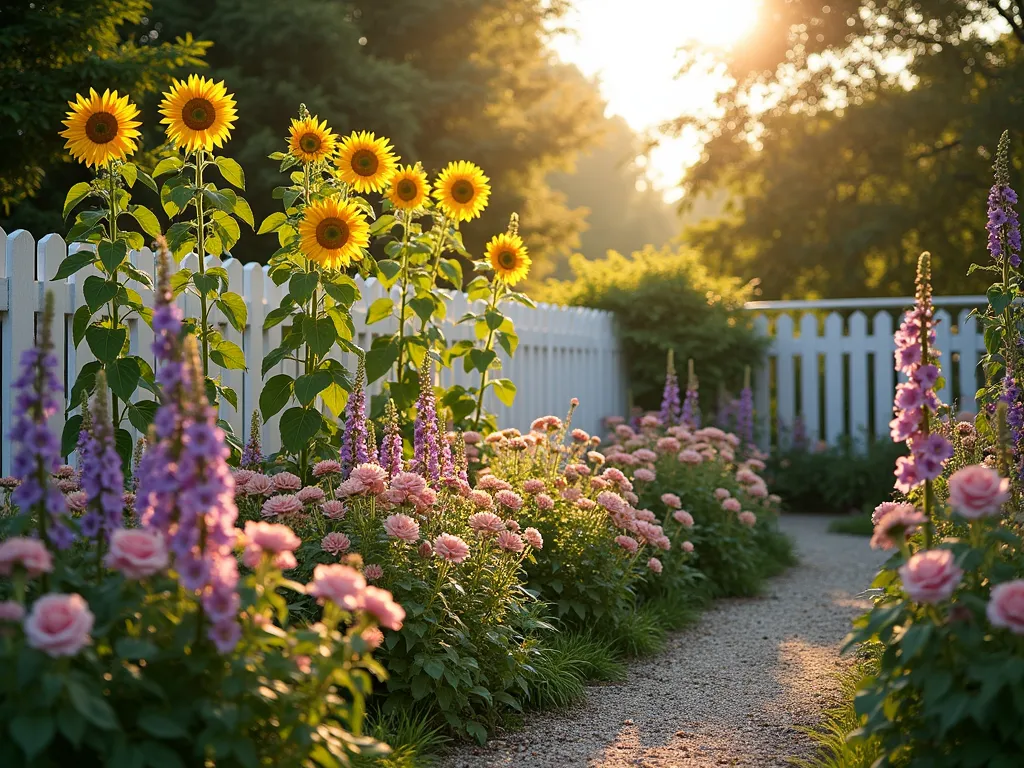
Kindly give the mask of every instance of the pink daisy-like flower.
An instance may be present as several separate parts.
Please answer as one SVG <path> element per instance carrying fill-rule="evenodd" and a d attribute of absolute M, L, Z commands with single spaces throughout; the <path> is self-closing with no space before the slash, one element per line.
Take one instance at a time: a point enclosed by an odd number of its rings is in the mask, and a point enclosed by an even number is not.
<path fill-rule="evenodd" d="M 623 495 L 628 503 L 634 505 L 638 503 L 639 499 L 637 495 L 631 491 L 624 491 Z"/>
<path fill-rule="evenodd" d="M 679 440 L 674 437 L 663 437 L 658 440 L 656 444 L 656 450 L 661 453 L 668 454 L 674 454 L 680 451 L 682 446 Z"/>
<path fill-rule="evenodd" d="M 690 513 L 684 510 L 677 510 L 673 512 L 673 519 L 684 527 L 689 528 L 694 525 L 694 519 Z"/>
<path fill-rule="evenodd" d="M 596 500 L 599 505 L 611 513 L 615 513 L 620 512 L 627 508 L 628 504 L 622 497 L 615 493 L 610 491 L 604 491 L 599 493 Z"/>
<path fill-rule="evenodd" d="M 469 516 L 468 521 L 469 526 L 478 536 L 487 536 L 497 534 L 505 530 L 505 524 L 501 517 L 491 512 L 479 512 Z"/>
<path fill-rule="evenodd" d="M 362 492 L 377 495 L 382 493 L 386 490 L 387 484 L 387 473 L 382 467 L 376 464 L 368 463 L 364 463 L 354 468 L 350 474 L 349 480 L 357 482 L 362 488 Z"/>
<path fill-rule="evenodd" d="M 658 558 L 652 557 L 647 561 L 647 566 L 650 571 L 656 574 L 661 574 L 663 569 L 662 562 Z"/>
<path fill-rule="evenodd" d="M 324 500 L 325 494 L 323 490 L 316 486 L 306 486 L 300 490 L 295 495 L 303 504 L 307 504 L 320 502 Z"/>
<path fill-rule="evenodd" d="M 329 500 L 321 504 L 321 509 L 324 515 L 330 519 L 337 519 L 339 520 L 344 518 L 347 511 L 342 501 L 337 500 Z"/>
<path fill-rule="evenodd" d="M 641 482 L 653 482 L 656 477 L 656 473 L 652 470 L 645 468 L 639 468 L 634 473 L 634 480 Z"/>
<path fill-rule="evenodd" d="M 665 493 L 660 497 L 663 504 L 670 509 L 680 509 L 682 505 L 680 497 L 673 493 Z"/>
<path fill-rule="evenodd" d="M 499 548 L 505 551 L 516 553 L 521 553 L 525 547 L 523 539 L 520 535 L 511 531 L 506 530 L 499 533 L 496 539 L 496 543 Z"/>
<path fill-rule="evenodd" d="M 634 510 L 634 519 L 652 523 L 657 521 L 657 516 L 652 512 L 648 510 Z"/>
<path fill-rule="evenodd" d="M 536 494 L 544 491 L 546 486 L 543 480 L 533 478 L 529 478 L 523 484 L 523 491 L 528 494 Z"/>
<path fill-rule="evenodd" d="M 420 527 L 418 522 L 408 515 L 399 513 L 391 515 L 385 519 L 383 526 L 387 535 L 392 538 L 396 538 L 409 543 L 415 542 L 419 536 Z"/>
<path fill-rule="evenodd" d="M 69 509 L 77 512 L 84 511 L 88 502 L 88 497 L 85 491 L 73 491 L 73 492 L 66 494 L 64 498 Z"/>
<path fill-rule="evenodd" d="M 715 498 L 720 501 L 730 498 L 731 494 L 729 490 L 725 488 L 720 487 L 715 489 L 714 494 Z"/>
<path fill-rule="evenodd" d="M 348 551 L 351 546 L 351 541 L 347 535 L 341 532 L 329 532 L 321 541 L 321 549 L 331 555 L 338 556 Z"/>
<path fill-rule="evenodd" d="M 535 502 L 538 508 L 543 511 L 549 511 L 553 509 L 555 505 L 553 499 L 546 494 L 542 493 L 535 496 Z"/>
<path fill-rule="evenodd" d="M 527 527 L 523 532 L 522 536 L 526 543 L 535 549 L 539 550 L 543 548 L 543 538 L 540 532 L 535 528 L 531 527 Z"/>
<path fill-rule="evenodd" d="M 589 451 L 586 455 L 588 460 L 593 464 L 600 466 L 604 464 L 606 460 L 606 456 L 598 451 Z"/>
<path fill-rule="evenodd" d="M 568 501 L 574 501 L 582 497 L 582 492 L 579 488 L 571 487 L 562 491 L 560 495 L 564 499 Z"/>
<path fill-rule="evenodd" d="M 457 564 L 462 562 L 470 555 L 470 549 L 467 543 L 459 537 L 451 534 L 443 533 L 433 541 L 434 554 L 446 560 Z"/>
<path fill-rule="evenodd" d="M 260 473 L 255 473 L 250 477 L 245 486 L 244 490 L 246 495 L 251 496 L 269 496 L 274 490 L 274 482 L 271 477 Z"/>
<path fill-rule="evenodd" d="M 753 527 L 756 523 L 757 518 L 753 512 L 747 511 L 743 511 L 737 516 L 740 523 L 748 527 Z"/>
<path fill-rule="evenodd" d="M 623 535 L 620 535 L 615 537 L 615 543 L 621 548 L 631 554 L 635 554 L 639 548 L 639 543 L 631 537 Z"/>
<path fill-rule="evenodd" d="M 679 453 L 677 458 L 680 463 L 691 465 L 698 465 L 703 462 L 704 458 L 699 452 L 691 449 L 685 449 Z"/>
<path fill-rule="evenodd" d="M 739 500 L 734 498 L 727 498 L 722 503 L 722 508 L 726 511 L 736 513 L 740 513 L 742 506 Z"/>
<path fill-rule="evenodd" d="M 266 500 L 262 506 L 261 514 L 265 517 L 293 514 L 301 511 L 303 507 L 302 502 L 293 494 L 282 495 L 274 496 Z"/>
<path fill-rule="evenodd" d="M 382 566 L 378 564 L 369 564 L 364 567 L 363 572 L 364 577 L 370 582 L 376 581 L 383 577 L 384 572 Z"/>
<path fill-rule="evenodd" d="M 575 442 L 582 443 L 586 443 L 590 441 L 590 436 L 588 433 L 581 429 L 576 428 L 571 431 L 571 437 Z"/>
<path fill-rule="evenodd" d="M 575 503 L 576 507 L 582 510 L 589 511 L 595 509 L 597 506 L 595 502 L 589 499 L 585 498 L 577 499 Z"/>
<path fill-rule="evenodd" d="M 517 520 L 513 519 L 506 519 L 504 522 L 507 530 L 518 533 L 520 530 L 520 526 Z"/>
<path fill-rule="evenodd" d="M 255 473 L 254 471 L 246 469 L 234 469 L 232 473 L 234 480 L 236 494 L 240 493 L 245 486 Z"/>
<path fill-rule="evenodd" d="M 490 494 L 486 491 L 477 489 L 470 492 L 470 501 L 478 508 L 487 510 L 492 509 L 494 505 L 494 501 Z"/>
<path fill-rule="evenodd" d="M 297 491 L 302 488 L 302 481 L 298 476 L 290 472 L 282 472 L 272 476 L 272 480 L 276 491 Z"/>
<path fill-rule="evenodd" d="M 692 553 L 694 550 L 694 545 L 689 541 L 684 541 L 681 546 L 682 550 L 687 553 Z"/>
<path fill-rule="evenodd" d="M 493 475 L 488 474 L 480 477 L 477 484 L 477 488 L 483 490 L 490 491 L 511 490 L 511 484 Z"/>
<path fill-rule="evenodd" d="M 513 511 L 518 511 L 523 506 L 523 501 L 521 497 L 513 491 L 504 489 L 498 491 L 495 495 L 495 500 L 502 506 Z"/>
<path fill-rule="evenodd" d="M 340 475 L 342 472 L 342 467 L 339 461 L 333 460 L 322 460 L 315 463 L 312 469 L 313 476 L 317 478 L 334 475 Z"/>

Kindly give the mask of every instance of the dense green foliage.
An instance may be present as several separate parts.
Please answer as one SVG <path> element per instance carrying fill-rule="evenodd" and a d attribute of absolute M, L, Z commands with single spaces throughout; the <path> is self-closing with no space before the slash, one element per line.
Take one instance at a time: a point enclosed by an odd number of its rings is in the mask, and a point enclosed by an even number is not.
<path fill-rule="evenodd" d="M 545 298 L 562 303 L 600 308 L 615 311 L 627 359 L 634 403 L 646 408 L 657 408 L 660 403 L 663 366 L 667 351 L 674 350 L 676 361 L 694 360 L 704 396 L 716 394 L 720 386 L 738 392 L 747 366 L 755 366 L 762 357 L 765 342 L 755 334 L 747 318 L 739 310 L 752 295 L 755 284 L 711 276 L 694 250 L 666 248 L 647 248 L 627 256 L 610 252 L 605 258 L 591 261 L 578 256 L 572 259 L 573 281 L 550 281 L 546 287 Z M 703 402 L 702 409 L 709 412 L 710 402 Z"/>

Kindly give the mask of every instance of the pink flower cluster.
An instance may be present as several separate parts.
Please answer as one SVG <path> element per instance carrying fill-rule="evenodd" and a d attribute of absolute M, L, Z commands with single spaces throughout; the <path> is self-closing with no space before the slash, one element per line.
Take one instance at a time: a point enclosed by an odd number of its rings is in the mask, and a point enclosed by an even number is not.
<path fill-rule="evenodd" d="M 390 592 L 368 585 L 365 576 L 350 566 L 338 564 L 325 565 L 321 564 L 314 569 L 313 579 L 306 589 L 307 594 L 318 599 L 320 603 L 330 602 L 349 612 L 363 610 L 374 616 L 382 627 L 393 630 L 400 630 L 405 617 L 405 610 L 395 602 Z"/>

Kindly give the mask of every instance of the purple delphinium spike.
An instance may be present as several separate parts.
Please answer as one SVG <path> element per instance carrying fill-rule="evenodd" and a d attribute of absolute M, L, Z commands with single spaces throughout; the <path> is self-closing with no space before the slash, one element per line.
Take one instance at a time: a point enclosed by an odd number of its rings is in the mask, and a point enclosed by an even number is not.
<path fill-rule="evenodd" d="M 124 480 L 120 457 L 116 450 L 113 425 L 108 406 L 108 396 L 105 376 L 102 371 L 97 376 L 95 391 L 90 403 L 92 429 L 80 455 L 81 488 L 86 493 L 86 510 L 80 522 L 82 536 L 107 542 L 112 532 L 124 527 Z"/>
<path fill-rule="evenodd" d="M 261 437 L 261 422 L 259 412 L 254 410 L 252 414 L 250 425 L 250 436 L 243 449 L 240 461 L 241 468 L 257 471 L 261 471 L 264 459 L 262 452 Z"/>
<path fill-rule="evenodd" d="M 441 478 L 446 480 L 455 477 L 455 468 L 451 446 L 447 438 L 447 433 L 446 426 L 442 418 L 440 413 L 437 414 L 437 425 L 439 445 L 439 470 Z"/>
<path fill-rule="evenodd" d="M 420 369 L 420 393 L 416 404 L 417 412 L 414 428 L 414 455 L 415 471 L 432 483 L 440 479 L 440 451 L 434 390 L 432 380 L 432 364 L 428 359 Z"/>
<path fill-rule="evenodd" d="M 456 438 L 453 445 L 454 449 L 453 459 L 457 477 L 462 481 L 468 483 L 468 462 L 465 447 L 465 440 L 463 432 L 460 430 L 456 432 Z"/>
<path fill-rule="evenodd" d="M 940 376 L 935 348 L 934 311 L 931 299 L 930 270 L 930 254 L 924 253 L 919 259 L 915 308 L 906 314 L 901 326 L 895 333 L 896 351 L 896 369 L 907 375 L 908 380 L 898 385 L 895 397 L 895 417 L 890 423 L 891 436 L 894 442 L 906 442 L 911 450 L 910 456 L 898 457 L 895 470 L 897 490 L 907 493 L 914 487 L 939 476 L 945 461 L 953 455 L 953 446 L 945 437 L 929 430 L 929 417 L 933 417 L 942 405 L 934 389 Z"/>
<path fill-rule="evenodd" d="M 691 429 L 698 429 L 701 425 L 701 416 L 699 404 L 698 380 L 695 374 L 693 359 L 688 361 L 688 374 L 687 387 L 684 402 L 682 408 L 681 423 Z"/>
<path fill-rule="evenodd" d="M 182 338 L 181 313 L 174 305 L 169 283 L 169 258 L 165 246 L 159 250 L 159 277 L 154 314 L 154 351 L 160 363 L 161 403 L 154 420 L 154 440 L 141 460 L 136 508 L 143 526 L 160 532 L 166 538 L 181 585 L 200 597 L 209 624 L 207 634 L 220 652 L 226 653 L 236 646 L 241 634 L 237 616 L 239 608 L 237 564 L 233 550 L 237 535 L 233 477 L 226 462 L 229 452 L 223 431 L 216 425 L 216 413 L 207 398 L 194 335 Z"/>
<path fill-rule="evenodd" d="M 741 390 L 736 417 L 737 434 L 746 446 L 752 446 L 754 442 L 754 406 L 752 389 L 750 385 L 750 370 L 748 366 L 745 371 L 744 386 Z"/>
<path fill-rule="evenodd" d="M 366 442 L 367 437 L 365 419 L 365 361 L 361 356 L 357 366 L 357 372 L 354 386 L 346 406 L 346 417 L 339 456 L 344 476 L 346 478 L 353 468 L 368 461 Z"/>
<path fill-rule="evenodd" d="M 661 423 L 665 427 L 673 426 L 679 424 L 681 417 L 680 389 L 676 372 L 674 366 L 674 351 L 670 349 L 668 353 L 666 375 L 660 414 Z"/>
<path fill-rule="evenodd" d="M 1007 361 L 999 399 L 1007 405 L 1006 421 L 1009 432 L 1014 461 L 1018 479 L 1024 479 L 1024 392 L 1017 380 L 1016 371 L 1011 361 Z"/>
<path fill-rule="evenodd" d="M 67 523 L 67 506 L 64 496 L 52 481 L 52 474 L 61 464 L 59 439 L 48 429 L 47 420 L 62 407 L 62 386 L 56 374 L 57 360 L 54 353 L 51 331 L 54 315 L 54 300 L 51 292 L 46 293 L 42 323 L 36 345 L 23 352 L 20 361 L 20 373 L 13 383 L 14 413 L 9 438 L 19 444 L 13 458 L 12 473 L 21 482 L 11 495 L 11 502 L 24 515 L 35 514 L 39 524 L 40 539 L 58 549 L 67 549 L 74 542 L 74 535 Z"/>
<path fill-rule="evenodd" d="M 387 470 L 391 478 L 403 471 L 403 442 L 399 422 L 397 409 L 393 401 L 389 399 L 385 407 L 385 424 L 384 433 L 380 450 L 380 462 L 382 467 Z"/>
<path fill-rule="evenodd" d="M 1021 238 L 1018 214 L 1013 207 L 1018 201 L 1018 196 L 1009 184 L 1009 134 L 1005 131 L 1000 138 L 994 168 L 995 180 L 988 197 L 988 221 L 986 227 L 988 234 L 988 248 L 994 260 L 998 263 L 1005 257 L 1013 268 L 1018 268 L 1021 263 Z"/>

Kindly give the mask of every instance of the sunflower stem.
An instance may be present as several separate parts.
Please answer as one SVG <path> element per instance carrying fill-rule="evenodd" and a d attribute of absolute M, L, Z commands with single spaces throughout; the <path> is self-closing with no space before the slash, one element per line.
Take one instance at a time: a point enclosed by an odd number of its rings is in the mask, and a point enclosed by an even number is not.
<path fill-rule="evenodd" d="M 109 200 L 110 212 L 109 227 L 111 243 L 116 243 L 118 234 L 117 225 L 117 209 L 116 182 L 114 170 L 114 161 L 107 168 L 109 176 Z M 110 315 L 112 331 L 116 331 L 119 325 L 116 294 L 110 301 Z M 112 411 L 112 417 L 115 431 L 119 424 L 118 411 L 118 400 L 115 394 L 111 391 Z M 117 285 L 117 275 L 116 270 L 108 276 L 111 283 Z"/>
<path fill-rule="evenodd" d="M 473 424 L 473 430 L 479 431 L 483 400 L 486 387 L 488 370 L 486 367 L 481 373 L 481 378 Z M 492 297 L 487 310 L 495 310 L 497 303 L 498 292 L 500 284 L 499 281 L 495 279 L 493 285 Z M 485 353 L 491 350 L 493 342 L 494 333 L 494 329 L 489 329 L 487 340 L 484 348 Z"/>
<path fill-rule="evenodd" d="M 203 169 L 205 161 L 205 154 L 202 149 L 198 149 L 196 155 L 196 195 L 195 202 L 197 213 L 197 245 L 198 271 L 201 276 L 205 276 L 205 228 L 203 198 Z M 208 313 L 206 290 L 199 290 L 201 312 L 200 323 L 200 337 L 202 349 L 202 367 L 204 378 L 208 377 L 209 353 Z"/>
<path fill-rule="evenodd" d="M 443 248 L 448 224 L 448 215 L 442 217 L 438 239 L 431 256 L 433 263 L 430 276 L 430 286 L 433 287 L 436 281 L 436 277 Z M 420 333 L 422 334 L 426 328 L 428 319 L 421 320 L 421 326 Z"/>
<path fill-rule="evenodd" d="M 402 249 L 401 284 L 401 303 L 399 321 L 398 358 L 397 362 L 396 375 L 397 382 L 401 385 L 404 359 L 404 347 L 405 313 L 407 301 L 408 275 L 408 249 L 409 233 L 412 217 L 410 212 L 406 212 L 404 219 Z"/>

